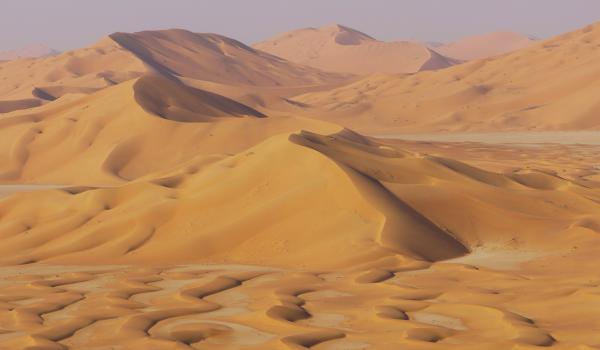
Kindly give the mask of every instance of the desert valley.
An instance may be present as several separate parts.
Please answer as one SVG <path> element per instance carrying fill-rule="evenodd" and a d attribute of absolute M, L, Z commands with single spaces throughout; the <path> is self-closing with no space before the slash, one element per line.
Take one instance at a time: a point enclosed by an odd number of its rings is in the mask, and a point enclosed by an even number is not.
<path fill-rule="evenodd" d="M 381 40 L 341 24 L 290 31 L 249 45 L 225 36 L 179 29 L 115 32 L 86 47 L 60 53 L 44 47 L 0 54 L 0 349 L 75 350 L 313 349 L 318 350 L 405 349 L 475 350 L 600 349 L 600 22 L 540 41 L 511 31 L 477 35 L 446 44 Z"/>

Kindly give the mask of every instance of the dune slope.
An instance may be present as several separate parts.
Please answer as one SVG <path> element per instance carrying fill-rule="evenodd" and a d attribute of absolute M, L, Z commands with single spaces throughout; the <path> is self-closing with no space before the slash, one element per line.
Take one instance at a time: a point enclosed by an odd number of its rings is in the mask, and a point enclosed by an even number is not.
<path fill-rule="evenodd" d="M 332 25 L 327 27 L 301 29 L 279 35 L 275 38 L 255 44 L 254 47 L 291 61 L 329 71 L 357 74 L 386 73 L 411 73 L 423 70 L 430 70 L 444 68 L 456 63 L 421 44 L 413 42 L 382 42 L 356 30 L 340 25 Z"/>

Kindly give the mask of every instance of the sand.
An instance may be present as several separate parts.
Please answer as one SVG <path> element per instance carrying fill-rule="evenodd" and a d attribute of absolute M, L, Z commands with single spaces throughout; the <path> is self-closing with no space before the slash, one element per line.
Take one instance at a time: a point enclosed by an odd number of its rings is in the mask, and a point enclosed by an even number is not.
<path fill-rule="evenodd" d="M 598 257 L 600 246 L 600 145 L 596 142 L 597 72 L 596 59 L 598 24 L 498 57 L 415 74 L 380 74 L 359 78 L 361 68 L 347 68 L 352 74 L 325 71 L 300 63 L 293 63 L 222 36 L 174 30 L 111 34 L 93 46 L 52 57 L 0 62 L 0 78 L 8 82 L 0 91 L 0 349 L 46 350 L 193 349 L 533 349 L 596 349 L 600 343 Z M 330 33 L 336 45 L 360 48 L 389 46 L 350 28 L 336 26 L 308 32 Z"/>
<path fill-rule="evenodd" d="M 72 194 L 59 190 L 21 194 L 2 201 L 2 248 L 9 244 L 7 223 L 19 212 L 39 219 L 28 231 L 29 238 L 70 229 L 47 226 L 43 215 L 53 215 L 41 201 L 46 198 L 57 211 L 56 203 L 81 209 L 81 203 L 110 203 L 85 226 L 109 225 L 117 234 L 113 241 L 85 250 L 86 255 L 68 254 L 25 265 L 0 267 L 0 295 L 5 306 L 0 311 L 0 348 L 83 349 L 197 349 L 388 349 L 395 346 L 410 349 L 490 349 L 523 348 L 592 349 L 600 340 L 594 327 L 599 316 L 594 304 L 598 302 L 596 264 L 599 226 L 592 226 L 600 208 L 598 201 L 600 182 L 586 181 L 580 172 L 587 166 L 588 176 L 597 175 L 598 148 L 593 145 L 547 145 L 543 147 L 469 143 L 441 143 L 389 140 L 386 146 L 347 131 L 331 138 L 305 133 L 291 137 L 278 136 L 241 154 L 180 178 L 149 179 L 156 185 L 131 184 L 118 189 L 102 189 Z M 384 226 L 395 225 L 393 216 L 402 217 L 401 211 L 383 212 L 381 186 L 408 203 L 441 226 L 464 222 L 470 225 L 449 230 L 464 241 L 483 217 L 479 238 L 468 244 L 471 253 L 457 252 L 457 257 L 424 259 L 414 253 L 389 253 L 411 243 L 393 240 L 401 246 L 374 249 L 384 240 L 349 238 L 356 221 L 343 215 L 333 229 L 327 228 L 311 238 L 308 233 L 316 217 L 331 223 L 341 205 L 350 207 L 366 220 L 368 211 L 379 211 L 387 217 Z M 165 233 L 160 229 L 143 244 L 119 243 L 135 236 L 114 224 L 127 216 L 139 216 L 145 206 L 166 206 L 148 195 L 164 188 L 165 200 L 179 202 L 171 220 L 185 223 L 185 202 L 190 202 L 194 221 L 208 209 L 200 205 L 211 205 L 210 222 L 177 238 L 178 229 L 167 230 L 169 239 L 152 249 L 153 241 Z M 235 212 L 240 219 L 249 205 L 224 210 L 217 206 L 237 200 L 258 204 L 252 211 L 267 210 L 266 224 L 277 226 L 275 239 L 245 221 L 237 234 L 230 228 L 217 234 L 228 237 L 226 254 L 206 257 L 207 248 L 219 249 L 204 233 L 198 245 L 188 239 L 219 225 L 216 214 Z M 530 170 L 534 168 L 546 172 L 560 165 L 570 167 L 561 176 L 569 186 L 537 189 L 548 182 L 539 176 L 525 187 L 518 171 L 503 169 L 511 164 Z M 307 179 L 325 178 L 326 188 L 315 184 L 315 200 L 305 197 L 296 202 L 290 194 L 270 207 L 264 195 L 298 192 Z M 494 228 L 494 219 L 484 214 L 488 205 L 500 206 L 510 197 L 516 201 L 493 211 L 515 237 L 487 231 Z M 462 194 L 448 194 L 452 206 L 434 207 L 432 198 L 454 188 Z M 261 232 L 238 250 L 231 239 L 250 232 Z M 183 240 L 193 255 L 184 259 L 200 263 L 174 264 L 187 248 L 171 248 Z M 247 176 L 255 171 L 264 184 L 249 191 L 239 187 L 259 182 Z M 131 258 L 119 257 L 119 246 L 134 244 Z M 238 199 L 222 196 L 223 186 L 230 191 L 252 197 Z M 372 209 L 358 205 L 358 194 L 347 193 L 355 186 Z M 62 240 L 63 251 L 80 243 L 55 237 L 50 246 Z M 359 261 L 338 263 L 351 251 L 362 256 Z M 207 182 L 205 173 L 213 173 L 210 191 L 197 189 Z M 425 233 L 415 222 L 414 227 L 390 232 Z M 148 223 L 163 215 L 156 209 L 151 216 L 135 221 Z M 438 238 L 427 243 L 429 248 L 452 242 Z M 31 252 L 40 258 L 49 247 L 45 244 Z M 317 244 L 335 240 L 335 248 L 319 249 Z M 152 258 L 145 260 L 136 254 L 150 248 Z M 282 213 L 294 209 L 296 216 L 286 220 Z M 558 231 L 548 230 L 546 222 L 558 224 Z M 502 177 L 481 169 L 501 169 Z M 426 198 L 424 208 L 414 203 L 420 197 Z M 449 163 L 449 155 L 466 163 Z M 336 205 L 327 199 L 344 196 Z M 467 212 L 470 218 L 460 218 L 459 212 Z M 547 228 L 535 233 L 540 222 Z M 467 206 L 474 199 L 479 209 Z M 239 180 L 228 178 L 238 172 Z M 368 174 L 371 180 L 358 180 Z M 190 195 L 202 197 L 196 202 Z M 318 170 L 318 177 L 308 175 Z"/>
<path fill-rule="evenodd" d="M 215 34 L 204 34 L 175 29 L 134 33 L 114 33 L 91 46 L 48 57 L 0 62 L 0 79 L 3 83 L 0 87 L 0 113 L 32 107 L 32 99 L 40 104 L 55 100 L 66 95 L 89 94 L 148 73 L 159 73 L 165 75 L 236 85 L 279 87 L 283 86 L 316 85 L 346 80 L 349 76 L 319 71 L 309 67 L 297 65 L 251 48 L 235 40 Z"/>
<path fill-rule="evenodd" d="M 328 71 L 363 75 L 377 73 L 412 73 L 423 70 L 441 69 L 456 64 L 455 60 L 449 59 L 430 49 L 425 44 L 408 41 L 386 42 L 377 40 L 357 30 L 340 25 L 335 24 L 319 28 L 305 28 L 281 34 L 274 38 L 257 43 L 253 47 L 294 62 Z"/>
<path fill-rule="evenodd" d="M 584 344 L 596 344 L 599 336 L 592 327 L 597 321 L 597 310 L 587 306 L 597 301 L 595 282 L 580 274 L 548 276 L 511 271 L 499 271 L 455 263 L 439 263 L 394 273 L 389 279 L 376 283 L 357 282 L 360 272 L 331 273 L 287 270 L 264 267 L 219 265 L 184 265 L 163 267 L 91 266 L 64 267 L 44 265 L 2 269 L 0 291 L 5 304 L 0 319 L 4 331 L 0 338 L 0 346 L 9 349 L 170 349 L 386 349 L 397 347 L 412 349 L 505 349 L 509 347 L 528 349 L 550 346 L 558 349 L 587 348 Z"/>
<path fill-rule="evenodd" d="M 596 129 L 600 127 L 597 116 L 600 111 L 597 96 L 600 67 L 597 58 L 600 51 L 600 25 L 596 23 L 579 30 L 536 43 L 531 46 L 499 57 L 471 62 L 436 71 L 422 72 L 411 75 L 382 75 L 370 76 L 339 88 L 297 96 L 293 100 L 306 105 L 305 114 L 331 121 L 364 133 L 381 135 L 386 134 L 437 132 L 555 131 Z"/>

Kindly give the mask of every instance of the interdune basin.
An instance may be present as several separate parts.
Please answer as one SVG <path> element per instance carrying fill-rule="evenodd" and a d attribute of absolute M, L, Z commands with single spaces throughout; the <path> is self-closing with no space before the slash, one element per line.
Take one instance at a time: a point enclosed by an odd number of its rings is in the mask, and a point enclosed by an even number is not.
<path fill-rule="evenodd" d="M 342 70 L 328 69 L 329 58 L 351 49 L 359 57 L 372 50 L 412 56 L 398 44 L 384 43 L 342 25 L 293 32 L 284 49 L 291 57 L 260 51 L 270 41 L 250 47 L 221 35 L 174 30 L 111 34 L 92 46 L 52 56 L 0 62 L 0 162 L 0 349 L 54 350 L 187 349 L 449 349 L 600 349 L 600 278 L 597 272 L 600 238 L 600 146 L 589 133 L 597 128 L 599 28 L 598 24 L 537 43 L 506 41 L 506 47 L 523 45 L 515 52 L 465 63 L 438 56 L 445 64 L 426 70 L 400 62 L 395 73 L 380 63 L 381 72 L 359 59 L 346 61 Z M 327 40 L 319 63 L 299 61 L 299 52 L 289 51 L 296 39 L 308 46 L 315 31 Z M 569 139 L 584 130 L 587 138 Z"/>

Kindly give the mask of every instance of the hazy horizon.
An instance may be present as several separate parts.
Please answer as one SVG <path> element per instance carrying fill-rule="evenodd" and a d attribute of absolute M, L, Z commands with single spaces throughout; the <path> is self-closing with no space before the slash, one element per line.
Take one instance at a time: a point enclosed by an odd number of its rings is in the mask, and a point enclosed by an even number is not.
<path fill-rule="evenodd" d="M 304 1 L 259 0 L 251 2 L 224 0 L 217 3 L 208 1 L 175 0 L 167 2 L 132 0 L 126 2 L 113 0 L 92 3 L 72 0 L 58 0 L 50 2 L 40 2 L 33 0 L 5 1 L 5 9 L 0 14 L 0 51 L 15 49 L 36 44 L 42 44 L 62 51 L 87 45 L 112 32 L 121 31 L 128 32 L 172 28 L 182 28 L 197 32 L 212 32 L 222 34 L 249 44 L 271 37 L 279 33 L 303 27 L 317 27 L 333 23 L 339 23 L 356 29 L 382 40 L 410 40 L 448 42 L 466 36 L 498 31 L 513 31 L 539 38 L 544 38 L 566 32 L 596 21 L 600 10 L 600 0 L 574 0 L 570 1 L 546 0 L 487 2 L 471 0 L 444 1 L 436 0 L 405 0 L 401 1 L 379 0 L 366 2 L 356 0 Z"/>

